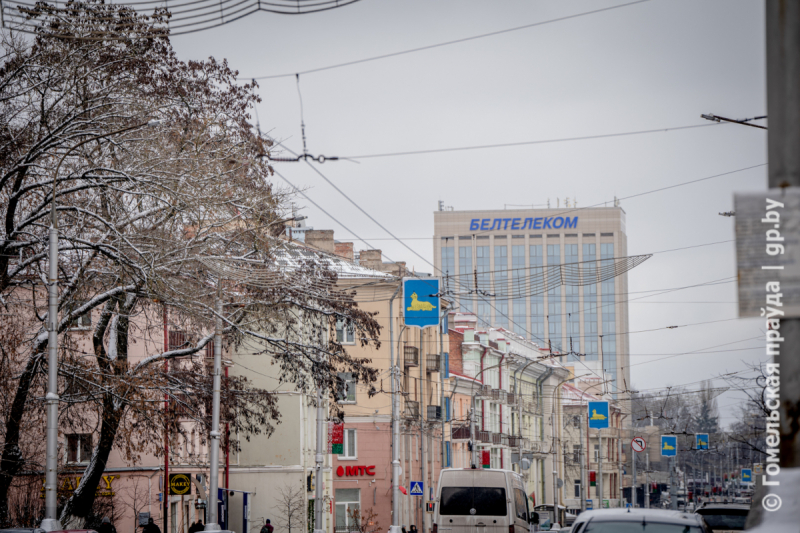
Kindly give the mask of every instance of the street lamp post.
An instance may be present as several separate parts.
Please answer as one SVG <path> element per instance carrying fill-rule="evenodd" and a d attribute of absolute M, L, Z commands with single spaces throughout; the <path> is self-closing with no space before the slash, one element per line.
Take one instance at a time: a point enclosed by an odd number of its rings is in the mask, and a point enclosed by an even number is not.
<path fill-rule="evenodd" d="M 45 516 L 39 526 L 46 531 L 56 531 L 62 529 L 57 513 L 58 406 L 59 402 L 58 387 L 58 223 L 56 205 L 56 197 L 59 171 L 64 161 L 73 151 L 90 142 L 147 126 L 152 127 L 159 125 L 160 121 L 152 120 L 146 123 L 142 123 L 117 130 L 98 136 L 93 136 L 78 143 L 67 150 L 59 161 L 54 172 L 51 202 L 51 224 L 49 229 L 48 272 L 48 369 L 46 401 L 46 453 L 45 476 Z"/>

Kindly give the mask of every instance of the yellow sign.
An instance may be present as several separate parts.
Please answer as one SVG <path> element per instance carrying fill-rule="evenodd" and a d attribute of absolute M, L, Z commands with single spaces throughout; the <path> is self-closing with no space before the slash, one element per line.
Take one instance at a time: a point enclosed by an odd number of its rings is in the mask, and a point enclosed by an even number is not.
<path fill-rule="evenodd" d="M 169 474 L 169 494 L 181 496 L 190 494 L 191 490 L 191 480 L 188 474 Z"/>
<path fill-rule="evenodd" d="M 598 414 L 594 408 L 592 411 L 592 415 L 590 419 L 591 420 L 606 420 L 606 416 L 602 414 Z"/>
<path fill-rule="evenodd" d="M 60 478 L 60 481 L 57 490 L 59 494 L 68 495 L 75 491 L 80 484 L 82 476 L 71 477 L 65 476 Z M 117 475 L 103 475 L 101 480 L 96 489 L 96 496 L 114 496 L 115 493 L 112 487 L 112 481 L 120 477 Z M 41 498 L 45 498 L 45 481 L 43 480 L 42 488 L 40 496 Z"/>
<path fill-rule="evenodd" d="M 665 441 L 664 443 L 663 450 L 672 450 L 676 449 L 674 447 L 670 445 Z"/>

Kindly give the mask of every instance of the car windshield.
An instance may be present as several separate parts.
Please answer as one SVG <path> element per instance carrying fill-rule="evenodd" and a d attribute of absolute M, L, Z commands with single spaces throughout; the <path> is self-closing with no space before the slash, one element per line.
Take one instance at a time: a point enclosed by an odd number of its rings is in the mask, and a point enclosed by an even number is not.
<path fill-rule="evenodd" d="M 504 488 L 484 487 L 443 487 L 441 495 L 440 515 L 449 515 L 505 516 L 507 514 L 506 495 Z"/>
<path fill-rule="evenodd" d="M 590 521 L 581 533 L 704 533 L 700 527 L 677 524 L 671 524 L 651 522 L 615 521 Z"/>
<path fill-rule="evenodd" d="M 700 509 L 697 513 L 702 515 L 709 527 L 714 530 L 744 530 L 747 516 L 749 511 L 745 509 Z"/>

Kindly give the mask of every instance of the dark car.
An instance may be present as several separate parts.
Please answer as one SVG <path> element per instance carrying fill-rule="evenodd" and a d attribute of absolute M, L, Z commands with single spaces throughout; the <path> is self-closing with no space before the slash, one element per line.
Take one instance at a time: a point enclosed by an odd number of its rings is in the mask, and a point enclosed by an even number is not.
<path fill-rule="evenodd" d="M 16 528 L 0 529 L 0 533 L 45 533 L 45 530 L 40 528 L 25 528 L 19 527 L 21 528 Z"/>
<path fill-rule="evenodd" d="M 750 506 L 746 504 L 736 504 L 714 503 L 708 502 L 699 507 L 695 512 L 703 517 L 707 524 L 714 533 L 725 533 L 733 531 L 744 531 L 746 519 L 750 509 Z"/>

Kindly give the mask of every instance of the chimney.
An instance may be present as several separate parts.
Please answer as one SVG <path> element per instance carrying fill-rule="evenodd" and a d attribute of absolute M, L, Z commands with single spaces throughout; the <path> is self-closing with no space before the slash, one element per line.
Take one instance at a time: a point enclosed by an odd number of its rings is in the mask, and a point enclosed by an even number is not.
<path fill-rule="evenodd" d="M 335 232 L 332 230 L 308 230 L 305 235 L 305 243 L 308 245 L 323 251 L 331 253 L 335 253 L 334 242 L 333 236 Z"/>
<path fill-rule="evenodd" d="M 367 268 L 380 271 L 382 264 L 382 254 L 381 250 L 362 250 L 360 253 L 359 264 Z"/>
<path fill-rule="evenodd" d="M 334 253 L 338 256 L 342 257 L 350 261 L 354 261 L 354 246 L 352 242 L 334 242 Z"/>

